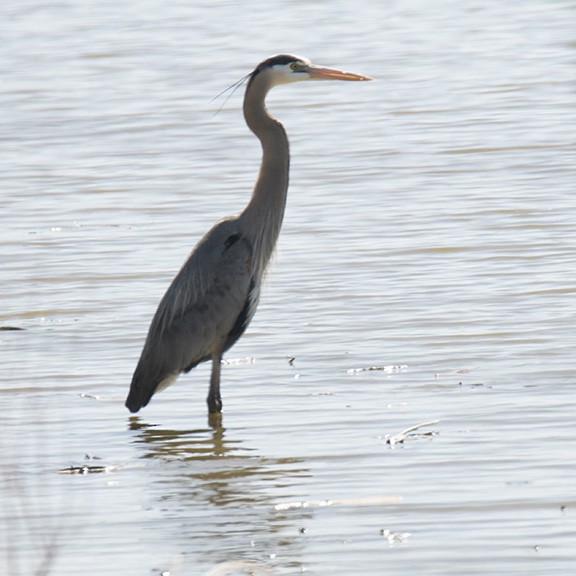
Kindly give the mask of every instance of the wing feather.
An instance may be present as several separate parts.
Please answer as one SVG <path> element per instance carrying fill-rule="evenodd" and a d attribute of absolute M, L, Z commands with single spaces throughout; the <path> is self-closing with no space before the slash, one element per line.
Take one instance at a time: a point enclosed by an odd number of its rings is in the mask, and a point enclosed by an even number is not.
<path fill-rule="evenodd" d="M 239 231 L 235 219 L 222 221 L 211 229 L 198 244 L 176 276 L 162 299 L 152 321 L 140 360 L 135 371 L 126 405 L 134 412 L 146 404 L 162 382 L 173 381 L 181 371 L 187 371 L 211 357 L 213 353 L 222 352 L 229 348 L 243 332 L 253 316 L 258 298 L 257 281 L 252 271 L 253 248 L 251 242 Z"/>

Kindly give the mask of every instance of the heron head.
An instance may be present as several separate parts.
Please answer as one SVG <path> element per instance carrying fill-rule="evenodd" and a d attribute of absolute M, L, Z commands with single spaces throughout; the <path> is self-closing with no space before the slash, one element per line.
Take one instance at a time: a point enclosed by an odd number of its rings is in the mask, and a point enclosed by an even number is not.
<path fill-rule="evenodd" d="M 373 79 L 367 76 L 331 68 L 322 67 L 314 65 L 307 58 L 286 54 L 281 54 L 269 58 L 259 64 L 252 74 L 252 78 L 264 74 L 269 76 L 271 85 L 276 85 L 307 80 L 333 80 L 356 81 L 367 81 Z"/>

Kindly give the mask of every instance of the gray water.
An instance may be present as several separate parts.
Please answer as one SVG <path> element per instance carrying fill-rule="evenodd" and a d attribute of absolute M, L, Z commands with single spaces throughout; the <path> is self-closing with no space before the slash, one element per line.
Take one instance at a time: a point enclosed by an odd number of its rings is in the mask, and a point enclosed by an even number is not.
<path fill-rule="evenodd" d="M 1 574 L 102 575 L 306 574 L 317 575 L 567 575 L 576 573 L 576 461 L 574 330 L 576 315 L 575 40 L 576 3 L 572 0 L 393 2 L 208 2 L 4 0 L 0 8 L 0 248 L 1 252 L 0 375 L 1 428 L 0 565 Z M 248 332 L 228 354 L 223 369 L 223 423 L 208 423 L 205 404 L 210 367 L 201 366 L 158 396 L 135 418 L 122 405 L 152 315 L 162 294 L 193 245 L 214 221 L 245 206 L 258 168 L 260 147 L 243 123 L 240 90 L 227 101 L 211 99 L 269 55 L 283 51 L 305 55 L 316 62 L 374 76 L 374 83 L 314 83 L 280 87 L 269 96 L 270 109 L 284 122 L 291 139 L 291 184 L 283 231 L 258 312 Z M 420 423 L 401 443 L 386 440 Z"/>

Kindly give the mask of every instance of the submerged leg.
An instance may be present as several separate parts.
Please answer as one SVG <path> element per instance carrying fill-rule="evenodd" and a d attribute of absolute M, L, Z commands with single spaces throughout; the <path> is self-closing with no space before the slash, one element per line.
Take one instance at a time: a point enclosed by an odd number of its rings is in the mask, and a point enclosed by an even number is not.
<path fill-rule="evenodd" d="M 220 392 L 221 355 L 221 353 L 217 352 L 212 355 L 212 368 L 209 393 L 207 400 L 209 413 L 220 413 L 222 410 L 222 402 Z"/>

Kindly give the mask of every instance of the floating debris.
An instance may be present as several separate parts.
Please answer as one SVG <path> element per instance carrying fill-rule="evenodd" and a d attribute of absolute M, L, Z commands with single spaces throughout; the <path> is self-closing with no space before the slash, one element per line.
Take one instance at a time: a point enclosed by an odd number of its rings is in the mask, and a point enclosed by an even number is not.
<path fill-rule="evenodd" d="M 245 357 L 243 358 L 237 358 L 227 359 L 222 361 L 222 364 L 227 365 L 249 365 L 254 364 L 256 363 L 256 359 L 252 357 Z"/>
<path fill-rule="evenodd" d="M 118 470 L 118 467 L 114 466 L 106 466 L 84 465 L 82 466 L 70 466 L 66 468 L 63 468 L 58 471 L 61 474 L 81 474 L 81 475 L 97 473 L 108 473 L 113 472 Z"/>
<path fill-rule="evenodd" d="M 389 546 L 391 547 L 398 543 L 402 543 L 406 542 L 411 535 L 412 534 L 407 532 L 403 533 L 399 532 L 394 532 L 388 529 L 380 529 L 380 535 L 384 537 L 387 541 Z"/>
<path fill-rule="evenodd" d="M 334 504 L 334 500 L 328 500 L 302 501 L 297 501 L 278 504 L 274 506 L 274 510 L 280 511 L 292 509 L 296 509 L 312 507 L 322 507 L 331 506 Z"/>
<path fill-rule="evenodd" d="M 91 399 L 98 400 L 102 399 L 99 396 L 94 394 L 81 393 L 78 395 L 82 398 L 86 398 Z"/>
<path fill-rule="evenodd" d="M 13 326 L 0 326 L 0 331 L 23 331 L 24 329 L 24 328 Z"/>
<path fill-rule="evenodd" d="M 86 453 L 84 457 L 85 457 L 86 460 L 101 460 L 102 458 L 98 456 L 88 453 Z"/>
<path fill-rule="evenodd" d="M 408 365 L 384 365 L 382 366 L 374 366 L 348 369 L 345 373 L 350 375 L 359 374 L 365 372 L 375 371 L 379 371 L 383 372 L 387 374 L 391 374 L 404 372 L 408 369 Z"/>
<path fill-rule="evenodd" d="M 274 510 L 281 511 L 293 509 L 314 508 L 334 506 L 366 506 L 389 505 L 396 504 L 401 501 L 401 497 L 397 496 L 375 496 L 373 497 L 368 497 L 337 499 L 316 500 L 304 501 L 296 501 L 277 504 L 274 506 Z"/>
<path fill-rule="evenodd" d="M 388 435 L 384 436 L 385 442 L 392 447 L 398 443 L 402 443 L 405 441 L 409 434 L 423 427 L 432 425 L 436 424 L 440 422 L 440 420 L 433 420 L 414 425 L 408 428 L 395 435 L 391 436 Z M 423 433 L 423 435 L 430 436 L 438 433 L 434 431 Z"/>

